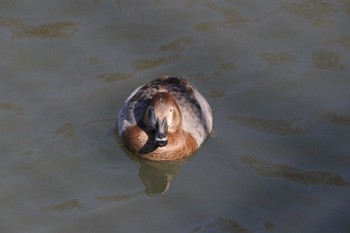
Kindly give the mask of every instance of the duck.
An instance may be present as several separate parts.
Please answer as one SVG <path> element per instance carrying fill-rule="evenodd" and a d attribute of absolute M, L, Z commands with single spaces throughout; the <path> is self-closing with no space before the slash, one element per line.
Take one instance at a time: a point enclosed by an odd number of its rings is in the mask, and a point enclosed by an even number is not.
<path fill-rule="evenodd" d="M 121 138 L 126 149 L 133 154 L 146 160 L 159 161 L 169 161 L 185 159 L 191 156 L 202 144 L 212 131 L 213 125 L 213 115 L 212 110 L 207 100 L 203 97 L 192 83 L 187 79 L 180 77 L 163 76 L 153 80 L 146 84 L 137 88 L 127 97 L 118 114 L 118 133 Z"/>

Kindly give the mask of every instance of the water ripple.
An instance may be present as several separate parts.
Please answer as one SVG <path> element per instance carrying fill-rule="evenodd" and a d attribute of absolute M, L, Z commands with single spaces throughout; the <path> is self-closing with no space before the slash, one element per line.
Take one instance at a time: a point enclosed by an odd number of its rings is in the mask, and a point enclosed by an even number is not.
<path fill-rule="evenodd" d="M 290 167 L 286 165 L 274 163 L 269 161 L 263 160 L 257 157 L 250 155 L 246 155 L 241 158 L 241 162 L 247 165 L 257 173 L 262 176 L 273 177 L 281 177 L 294 182 L 306 184 L 323 184 L 344 187 L 350 184 L 345 180 L 338 174 L 320 171 L 309 171 L 301 170 L 296 168 Z"/>

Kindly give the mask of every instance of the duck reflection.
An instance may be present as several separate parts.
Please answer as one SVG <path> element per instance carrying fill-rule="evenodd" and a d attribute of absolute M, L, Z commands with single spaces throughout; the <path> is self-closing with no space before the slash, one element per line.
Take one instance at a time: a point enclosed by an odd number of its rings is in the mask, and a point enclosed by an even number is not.
<path fill-rule="evenodd" d="M 102 202 L 118 202 L 132 199 L 141 195 L 145 193 L 145 194 L 150 196 L 163 194 L 167 192 L 179 169 L 182 162 L 156 162 L 146 161 L 138 158 L 126 152 L 126 153 L 132 160 L 140 165 L 138 176 L 145 187 L 144 191 L 139 191 L 127 194 L 123 194 L 95 196 L 95 199 Z"/>
<path fill-rule="evenodd" d="M 139 177 L 141 181 L 145 187 L 145 193 L 148 195 L 154 195 L 163 194 L 170 188 L 171 182 L 175 179 L 176 175 L 179 170 L 180 166 L 180 162 L 159 162 L 143 161 L 139 160 L 140 166 L 139 173 Z"/>
<path fill-rule="evenodd" d="M 154 195 L 158 195 L 166 193 L 169 189 L 177 174 L 179 170 L 181 165 L 187 162 L 190 158 L 174 161 L 153 161 L 142 159 L 132 154 L 127 151 L 125 152 L 131 160 L 140 165 L 139 171 L 138 175 L 145 188 L 144 192 L 150 196 Z"/>
<path fill-rule="evenodd" d="M 177 174 L 179 170 L 181 165 L 184 164 L 191 159 L 194 155 L 184 159 L 172 161 L 154 161 L 143 159 L 138 156 L 131 153 L 124 147 L 121 139 L 117 136 L 116 138 L 117 142 L 120 146 L 120 147 L 129 158 L 134 162 L 140 165 L 138 175 L 141 181 L 145 187 L 144 193 L 150 196 L 163 194 L 168 191 Z M 117 132 L 116 130 L 113 132 Z"/>

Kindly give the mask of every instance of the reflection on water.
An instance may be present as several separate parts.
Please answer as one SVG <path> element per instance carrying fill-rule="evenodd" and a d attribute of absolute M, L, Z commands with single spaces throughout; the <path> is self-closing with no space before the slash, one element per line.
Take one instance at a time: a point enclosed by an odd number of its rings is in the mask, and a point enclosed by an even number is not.
<path fill-rule="evenodd" d="M 217 89 L 213 89 L 215 90 L 212 90 L 209 94 L 205 95 L 211 98 L 215 98 L 214 99 L 220 98 L 224 96 L 225 96 L 225 92 L 223 90 Z"/>
<path fill-rule="evenodd" d="M 336 38 L 331 40 L 327 41 L 327 43 L 333 43 L 340 44 L 344 45 L 347 49 L 350 49 L 350 36 L 340 36 Z"/>
<path fill-rule="evenodd" d="M 101 195 L 95 196 L 95 199 L 102 202 L 117 202 L 130 200 L 138 196 L 143 195 L 144 192 L 140 191 L 140 192 L 131 193 L 127 194 L 123 194 L 107 195 Z"/>
<path fill-rule="evenodd" d="M 131 193 L 125 194 L 101 195 L 95 196 L 96 200 L 104 202 L 118 202 L 132 199 L 141 195 L 146 194 L 152 196 L 166 193 L 170 187 L 172 181 L 174 180 L 182 162 L 160 162 L 146 161 L 135 157 L 137 156 L 130 155 L 134 161 L 138 163 L 140 166 L 138 175 L 145 188 L 144 191 L 139 191 Z"/>
<path fill-rule="evenodd" d="M 268 220 L 267 219 L 264 223 L 264 226 L 266 230 L 271 231 L 275 230 L 276 228 L 275 224 Z"/>
<path fill-rule="evenodd" d="M 57 22 L 36 26 L 25 26 L 18 32 L 16 37 L 18 38 L 33 37 L 37 37 L 45 39 L 64 38 L 68 38 L 72 37 L 77 30 L 77 23 L 68 21 L 60 21 L 62 22 Z"/>
<path fill-rule="evenodd" d="M 16 114 L 21 115 L 25 115 L 25 110 L 24 108 L 13 103 L 7 102 L 0 102 L 0 110 L 3 110 L 10 111 Z"/>
<path fill-rule="evenodd" d="M 231 70 L 235 68 L 235 67 L 234 63 L 225 59 L 220 57 L 216 57 L 216 60 L 219 66 L 219 69 L 222 70 Z"/>
<path fill-rule="evenodd" d="M 281 177 L 294 182 L 309 184 L 322 184 L 338 186 L 347 186 L 350 184 L 337 174 L 327 172 L 317 171 L 306 171 L 297 169 L 286 165 L 273 163 L 259 158 L 254 156 L 246 155 L 241 158 L 242 162 L 250 167 L 261 176 Z"/>
<path fill-rule="evenodd" d="M 170 55 L 172 56 L 164 57 L 146 58 L 142 58 L 137 60 L 134 64 L 134 70 L 137 71 L 141 71 L 151 69 L 153 69 L 161 66 L 170 64 L 175 63 L 181 59 L 181 55 Z"/>
<path fill-rule="evenodd" d="M 166 193 L 169 189 L 177 174 L 180 168 L 180 166 L 190 160 L 191 158 L 186 159 L 177 161 L 151 161 L 143 159 L 127 151 L 122 142 L 121 143 L 121 139 L 117 134 L 117 141 L 120 146 L 123 150 L 126 156 L 130 158 L 134 162 L 139 165 L 138 176 L 145 188 L 143 193 L 150 195 L 155 195 L 162 194 Z"/>
<path fill-rule="evenodd" d="M 73 125 L 69 123 L 67 123 L 63 125 L 55 130 L 54 135 L 54 137 L 61 135 L 72 140 L 76 139 L 76 137 L 75 130 Z"/>
<path fill-rule="evenodd" d="M 342 57 L 336 53 L 331 51 L 323 51 L 319 52 L 313 52 L 312 57 L 313 63 L 315 67 L 320 69 L 337 70 L 345 70 L 345 68 L 343 64 L 342 63 Z"/>
<path fill-rule="evenodd" d="M 301 3 L 293 3 L 285 4 L 283 7 L 284 10 L 288 12 L 299 16 L 310 21 L 314 26 L 320 26 L 325 25 L 329 26 L 334 24 L 333 23 L 328 17 L 332 14 L 336 12 L 335 10 L 335 6 L 332 4 L 323 1 L 317 0 L 308 0 L 308 1 Z"/>
<path fill-rule="evenodd" d="M 164 194 L 169 188 L 172 182 L 175 178 L 180 166 L 179 162 L 157 162 L 159 163 L 148 161 L 140 161 L 139 177 L 145 187 L 145 192 L 147 195 L 151 195 Z"/>
<path fill-rule="evenodd" d="M 126 154 L 135 162 L 140 165 L 138 175 L 141 181 L 145 187 L 145 191 L 144 192 L 148 195 L 152 195 L 163 194 L 167 192 L 171 184 L 174 180 L 178 171 L 179 171 L 181 164 L 185 163 L 188 160 L 172 161 L 166 161 L 162 162 L 150 161 L 142 159 L 130 153 L 125 151 Z"/>
<path fill-rule="evenodd" d="M 160 51 L 167 51 L 175 53 L 178 53 L 182 51 L 186 48 L 186 46 L 194 45 L 197 41 L 197 40 L 195 37 L 191 36 L 185 36 L 177 39 L 168 43 L 161 45 L 159 48 Z"/>
<path fill-rule="evenodd" d="M 150 196 L 162 194 L 166 193 L 169 189 L 172 182 L 175 178 L 180 166 L 185 161 L 177 162 L 160 162 L 148 161 L 138 158 L 133 155 L 129 155 L 133 161 L 140 165 L 138 175 L 145 188 L 144 191 L 139 191 L 126 194 L 101 195 L 95 196 L 96 200 L 104 202 L 118 202 L 132 199 L 141 195 L 146 194 Z"/>
<path fill-rule="evenodd" d="M 297 60 L 296 56 L 286 52 L 280 52 L 276 53 L 262 53 L 261 55 L 263 59 L 265 59 L 269 66 L 280 65 L 284 64 L 285 63 L 292 62 L 296 60 Z"/>
<path fill-rule="evenodd" d="M 106 83 L 113 83 L 117 81 L 125 80 L 130 78 L 133 77 L 134 74 L 133 73 L 129 73 L 115 72 L 116 73 L 113 73 L 98 75 L 97 78 L 98 79 Z"/>
<path fill-rule="evenodd" d="M 105 60 L 100 58 L 96 56 L 88 56 L 90 57 L 86 57 L 81 60 L 83 61 L 90 65 L 97 65 L 102 64 L 106 61 Z"/>
<path fill-rule="evenodd" d="M 47 211 L 51 212 L 52 211 L 59 212 L 63 212 L 68 211 L 74 209 L 81 209 L 83 206 L 78 199 L 71 199 L 73 200 L 68 200 L 61 203 L 47 206 L 45 206 L 41 208 L 43 211 Z"/>
<path fill-rule="evenodd" d="M 220 6 L 213 3 L 207 3 L 207 7 L 212 10 L 216 12 L 221 14 L 224 18 L 223 20 L 217 21 L 208 21 L 199 23 L 194 26 L 194 29 L 198 31 L 215 31 L 219 28 L 233 28 L 246 27 L 249 21 L 248 19 L 242 16 L 240 12 L 234 9 L 229 8 Z"/>
<path fill-rule="evenodd" d="M 341 125 L 350 125 L 350 115 L 342 115 L 332 112 L 328 111 L 324 113 L 323 113 L 321 117 L 321 120 L 327 122 L 334 124 Z"/>
<path fill-rule="evenodd" d="M 27 157 L 28 155 L 28 157 L 34 154 L 35 152 L 33 150 L 29 150 L 24 152 L 19 156 L 23 157 Z"/>
<path fill-rule="evenodd" d="M 24 23 L 22 19 L 17 18 L 13 17 L 2 17 L 0 20 L 0 27 L 7 27 L 11 29 L 13 33 L 13 38 L 19 39 L 29 37 L 36 37 L 44 39 L 67 38 L 71 38 L 75 33 L 78 29 L 78 23 L 69 21 L 62 21 L 44 24 L 35 26 Z"/>
<path fill-rule="evenodd" d="M 347 0 L 341 0 L 341 2 L 342 2 L 344 6 L 344 10 L 346 14 L 350 15 L 350 2 Z"/>
<path fill-rule="evenodd" d="M 197 226 L 191 229 L 188 233 L 192 233 L 211 232 L 219 232 L 246 233 L 252 233 L 252 231 L 247 228 L 237 221 L 233 219 L 225 218 L 220 218 L 203 226 Z M 274 229 L 273 225 L 270 221 L 267 230 L 272 229 Z"/>
<path fill-rule="evenodd" d="M 207 81 L 214 78 L 221 77 L 222 77 L 222 73 L 219 71 L 215 71 L 211 73 L 194 73 L 190 75 L 189 74 L 189 78 L 200 81 Z"/>
<path fill-rule="evenodd" d="M 227 117 L 230 119 L 240 124 L 245 126 L 256 130 L 268 132 L 273 134 L 284 135 L 292 135 L 305 134 L 306 132 L 305 130 L 297 127 L 294 127 L 288 123 L 284 121 L 278 120 L 263 119 L 255 117 L 245 116 L 240 116 L 235 115 Z"/>
<path fill-rule="evenodd" d="M 53 133 L 53 137 L 56 137 L 61 136 L 69 140 L 70 144 L 71 142 L 72 149 L 79 149 L 81 145 L 80 144 L 78 137 L 76 135 L 75 128 L 72 124 L 68 123 L 65 123 L 65 124 L 57 128 Z"/>

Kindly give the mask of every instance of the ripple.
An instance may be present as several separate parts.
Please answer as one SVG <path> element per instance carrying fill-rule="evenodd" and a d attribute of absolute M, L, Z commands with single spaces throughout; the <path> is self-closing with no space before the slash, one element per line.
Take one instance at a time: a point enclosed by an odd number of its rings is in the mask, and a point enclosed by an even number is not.
<path fill-rule="evenodd" d="M 207 81 L 214 78 L 222 77 L 222 73 L 219 71 L 213 71 L 211 74 L 205 73 L 200 72 L 198 73 L 189 74 L 189 76 L 192 80 L 193 79 L 200 81 Z"/>
<path fill-rule="evenodd" d="M 281 135 L 299 135 L 304 134 L 307 132 L 305 130 L 297 127 L 294 127 L 288 123 L 284 121 L 279 120 L 263 119 L 254 117 L 246 116 L 240 116 L 234 115 L 228 117 L 229 119 L 234 121 L 249 128 L 274 134 Z"/>
<path fill-rule="evenodd" d="M 54 135 L 55 136 L 63 135 L 65 137 L 72 139 L 76 137 L 74 127 L 72 124 L 68 123 L 65 124 L 55 130 Z"/>
<path fill-rule="evenodd" d="M 342 4 L 343 2 L 344 8 L 344 12 L 349 15 L 350 15 L 350 1 L 348 0 L 341 0 Z"/>
<path fill-rule="evenodd" d="M 118 202 L 123 201 L 130 200 L 140 195 L 144 194 L 143 190 L 142 192 L 138 192 L 127 194 L 123 194 L 109 195 L 95 196 L 95 199 L 102 202 Z"/>
<path fill-rule="evenodd" d="M 26 113 L 25 114 L 25 109 L 22 107 L 12 103 L 8 102 L 0 102 L 0 110 L 3 110 L 10 111 L 18 115 L 24 116 Z"/>
<path fill-rule="evenodd" d="M 176 53 L 180 52 L 186 48 L 186 46 L 189 46 L 194 44 L 198 41 L 197 40 L 195 37 L 191 36 L 185 36 L 174 40 L 168 43 L 161 45 L 159 48 L 160 51 L 168 51 Z"/>
<path fill-rule="evenodd" d="M 14 30 L 16 29 L 20 29 L 25 27 L 25 26 L 22 19 L 10 16 L 4 16 L 0 18 L 0 27 L 7 27 Z"/>
<path fill-rule="evenodd" d="M 313 52 L 312 57 L 313 63 L 315 67 L 319 69 L 334 70 L 345 70 L 344 66 L 342 63 L 342 59 L 341 55 L 331 51 L 322 51 L 320 52 Z"/>
<path fill-rule="evenodd" d="M 71 21 L 61 21 L 44 24 L 38 25 L 30 25 L 25 23 L 22 19 L 14 17 L 9 16 L 7 17 L 0 17 L 0 27 L 7 27 L 11 29 L 13 33 L 13 38 L 20 39 L 30 37 L 35 37 L 43 39 L 69 38 L 73 36 L 78 29 L 78 23 Z"/>
<path fill-rule="evenodd" d="M 293 182 L 308 184 L 323 184 L 343 187 L 350 184 L 340 176 L 338 174 L 320 171 L 306 171 L 294 168 L 288 166 L 267 161 L 254 156 L 248 155 L 244 155 L 246 156 L 241 157 L 241 162 L 247 165 L 257 173 L 262 176 L 273 177 L 281 177 Z"/>
<path fill-rule="evenodd" d="M 206 232 L 233 232 L 245 233 L 249 233 L 253 232 L 251 231 L 236 220 L 228 218 L 219 218 L 203 226 L 197 226 L 190 229 L 189 233 Z"/>
<path fill-rule="evenodd" d="M 105 62 L 104 60 L 99 58 L 100 57 L 94 56 L 89 56 L 91 57 L 86 57 L 81 60 L 83 61 L 90 65 L 96 65 L 101 64 Z"/>
<path fill-rule="evenodd" d="M 137 60 L 134 64 L 134 69 L 137 71 L 142 71 L 150 69 L 153 69 L 161 66 L 170 64 L 175 63 L 181 59 L 181 56 L 179 55 L 171 55 L 173 56 L 166 57 L 148 58 L 142 58 Z"/>
<path fill-rule="evenodd" d="M 209 31 L 215 32 L 217 29 L 222 28 L 236 28 L 247 27 L 248 25 L 249 20 L 246 18 L 242 16 L 240 12 L 234 9 L 226 7 L 223 7 L 212 3 L 208 3 L 207 6 L 208 8 L 221 14 L 225 19 L 218 21 L 209 21 L 201 22 L 195 25 L 194 29 L 198 31 L 208 32 Z"/>
<path fill-rule="evenodd" d="M 202 22 L 195 25 L 194 28 L 195 30 L 205 32 L 215 32 L 218 28 L 223 27 L 223 23 L 221 22 L 212 22 L 208 21 L 206 22 Z"/>
<path fill-rule="evenodd" d="M 72 200 L 68 200 L 61 203 L 47 206 L 42 207 L 41 209 L 44 211 L 50 211 L 61 212 L 65 212 L 74 209 L 79 209 L 83 206 L 78 199 L 74 199 Z"/>
<path fill-rule="evenodd" d="M 23 152 L 20 156 L 24 157 L 28 157 L 33 155 L 35 152 L 36 151 L 30 150 Z"/>
<path fill-rule="evenodd" d="M 262 53 L 261 56 L 268 64 L 270 66 L 283 65 L 281 64 L 292 62 L 297 60 L 296 56 L 286 52 L 278 52 L 276 53 Z"/>
<path fill-rule="evenodd" d="M 226 19 L 225 24 L 235 27 L 242 27 L 247 26 L 247 24 L 249 20 L 243 17 L 239 11 L 237 10 L 226 7 L 223 7 L 212 3 L 208 3 L 207 6 L 211 9 L 223 15 L 225 18 Z"/>
<path fill-rule="evenodd" d="M 57 22 L 35 26 L 26 26 L 24 29 L 17 33 L 17 38 L 32 37 L 36 37 L 44 39 L 66 38 L 71 38 L 77 30 L 77 23 L 69 21 L 60 21 L 62 22 Z"/>
<path fill-rule="evenodd" d="M 75 128 L 72 124 L 68 123 L 65 123 L 65 124 L 61 126 L 56 129 L 55 130 L 53 134 L 54 137 L 61 136 L 65 138 L 69 139 L 69 140 L 72 144 L 73 149 L 79 149 L 80 147 L 80 143 L 77 137 L 75 132 Z"/>
<path fill-rule="evenodd" d="M 342 115 L 332 112 L 325 112 L 322 117 L 321 120 L 334 124 L 339 125 L 350 125 L 350 115 Z"/>
<path fill-rule="evenodd" d="M 207 95 L 208 97 L 216 99 L 221 98 L 225 96 L 225 92 L 223 90 L 219 89 L 212 89 L 214 90 L 210 90 L 212 91 Z"/>
<path fill-rule="evenodd" d="M 96 78 L 106 83 L 114 83 L 114 82 L 128 79 L 134 76 L 134 74 L 133 73 L 129 73 L 116 72 L 114 73 L 113 73 L 98 75 Z"/>
<path fill-rule="evenodd" d="M 235 68 L 235 66 L 233 62 L 228 61 L 225 59 L 220 57 L 216 57 L 216 60 L 218 64 L 220 69 L 223 70 L 231 70 Z"/>
<path fill-rule="evenodd" d="M 271 231 L 275 230 L 276 228 L 276 227 L 273 222 L 272 222 L 268 220 L 267 219 L 264 223 L 264 226 L 266 230 Z"/>
<path fill-rule="evenodd" d="M 333 25 L 333 22 L 328 18 L 331 14 L 336 12 L 335 10 L 335 6 L 329 3 L 318 0 L 309 0 L 302 3 L 292 3 L 284 4 L 282 8 L 287 12 L 290 13 L 294 14 L 309 21 L 313 26 Z"/>
<path fill-rule="evenodd" d="M 336 38 L 328 41 L 325 43 L 333 43 L 340 44 L 344 45 L 347 49 L 350 49 L 350 36 L 340 36 Z"/>

